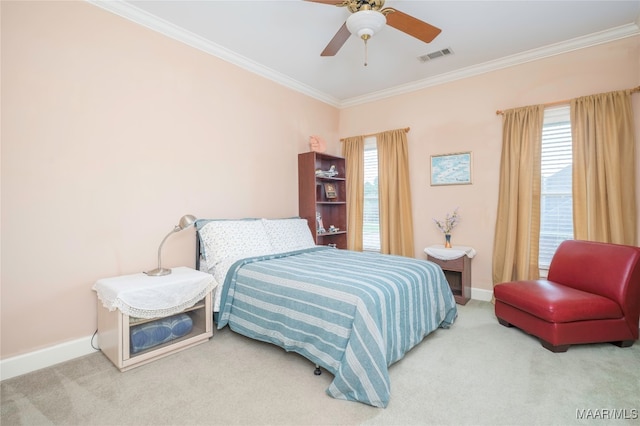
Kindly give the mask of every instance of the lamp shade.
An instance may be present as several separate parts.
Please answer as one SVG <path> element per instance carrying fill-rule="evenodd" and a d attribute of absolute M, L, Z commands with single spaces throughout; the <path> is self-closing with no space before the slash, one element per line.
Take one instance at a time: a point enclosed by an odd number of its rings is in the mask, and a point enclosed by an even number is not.
<path fill-rule="evenodd" d="M 185 215 L 180 219 L 178 227 L 182 230 L 188 228 L 194 224 L 196 220 L 197 220 L 195 216 L 191 215 Z"/>
<path fill-rule="evenodd" d="M 354 13 L 349 16 L 346 23 L 348 29 L 352 34 L 356 34 L 357 36 L 366 40 L 382 29 L 382 28 L 386 23 L 386 17 L 381 12 L 373 10 L 361 10 Z"/>

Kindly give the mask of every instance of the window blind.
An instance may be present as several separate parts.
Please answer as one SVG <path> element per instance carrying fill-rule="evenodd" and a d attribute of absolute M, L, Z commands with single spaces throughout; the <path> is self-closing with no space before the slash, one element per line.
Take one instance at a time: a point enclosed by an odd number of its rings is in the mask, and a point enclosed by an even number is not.
<path fill-rule="evenodd" d="M 375 137 L 370 137 L 365 139 L 364 158 L 364 204 L 363 208 L 364 212 L 363 225 L 363 250 L 380 252 L 379 211 L 378 178 L 378 166 L 377 141 Z"/>
<path fill-rule="evenodd" d="M 552 258 L 558 246 L 562 241 L 573 238 L 572 183 L 572 143 L 570 113 L 569 106 L 545 109 L 542 137 L 541 166 L 541 222 L 539 248 L 539 268 L 548 269 Z"/>

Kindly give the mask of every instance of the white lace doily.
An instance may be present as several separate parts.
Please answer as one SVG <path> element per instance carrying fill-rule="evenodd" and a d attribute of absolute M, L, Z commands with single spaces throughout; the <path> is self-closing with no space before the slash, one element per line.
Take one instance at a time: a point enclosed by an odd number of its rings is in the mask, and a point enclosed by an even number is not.
<path fill-rule="evenodd" d="M 111 311 L 118 309 L 129 316 L 141 318 L 154 318 L 163 317 L 179 313 L 197 303 L 216 287 L 216 283 L 212 275 L 186 267 L 172 268 L 172 273 L 164 276 L 149 276 L 143 273 L 102 279 L 97 281 L 93 287 L 104 307 Z"/>
<path fill-rule="evenodd" d="M 465 255 L 472 259 L 475 256 L 476 252 L 473 248 L 465 246 L 454 246 L 451 248 L 445 248 L 444 245 L 434 245 L 424 249 L 424 252 L 428 255 L 441 260 L 450 260 L 457 259 Z"/>

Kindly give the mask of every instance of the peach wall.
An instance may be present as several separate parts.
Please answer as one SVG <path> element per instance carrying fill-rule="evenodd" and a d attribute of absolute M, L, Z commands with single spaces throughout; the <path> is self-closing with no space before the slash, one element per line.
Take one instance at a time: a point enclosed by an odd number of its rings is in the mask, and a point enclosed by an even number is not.
<path fill-rule="evenodd" d="M 340 116 L 340 137 L 372 133 L 390 129 L 411 127 L 408 137 L 409 145 L 416 257 L 424 257 L 423 248 L 433 244 L 443 244 L 443 238 L 433 223 L 432 218 L 441 218 L 458 206 L 462 221 L 452 234 L 453 244 L 472 246 L 478 253 L 472 262 L 472 284 L 475 289 L 485 290 L 484 296 L 490 296 L 492 285 L 491 261 L 496 215 L 501 148 L 502 120 L 495 112 L 503 109 L 562 100 L 580 96 L 634 87 L 640 85 L 640 36 L 629 38 L 501 70 L 342 110 Z M 473 159 L 473 185 L 430 187 L 430 155 L 471 151 Z M 640 94 L 634 94 L 633 98 L 636 127 L 636 140 L 640 140 Z M 636 177 L 639 201 L 640 197 L 640 165 Z M 640 164 L 640 148 L 636 154 Z"/>
<path fill-rule="evenodd" d="M 143 271 L 155 267 L 158 244 L 183 215 L 189 213 L 200 217 L 291 216 L 297 214 L 297 153 L 306 151 L 308 135 L 318 133 L 337 139 L 338 110 L 84 2 L 1 2 L 2 13 L 2 211 L 1 355 L 2 359 L 90 335 L 96 329 L 96 297 L 90 286 L 99 278 Z M 164 266 L 193 265 L 194 234 L 192 229 L 172 236 L 163 247 Z"/>

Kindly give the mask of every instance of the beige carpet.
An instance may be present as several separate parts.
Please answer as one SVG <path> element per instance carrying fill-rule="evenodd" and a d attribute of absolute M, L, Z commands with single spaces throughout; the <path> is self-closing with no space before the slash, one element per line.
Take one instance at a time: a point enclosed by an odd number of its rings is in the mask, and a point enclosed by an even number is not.
<path fill-rule="evenodd" d="M 327 373 L 314 377 L 313 365 L 298 355 L 285 352 L 274 346 L 249 340 L 226 329 L 217 331 L 209 342 L 121 374 L 100 352 L 95 354 L 1 382 L 1 425 L 196 425 L 200 424 L 231 425 L 285 424 L 306 425 L 340 424 L 345 425 L 493 425 L 640 424 L 640 343 L 626 349 L 607 344 L 573 346 L 565 354 L 554 354 L 542 348 L 538 341 L 516 329 L 499 326 L 494 316 L 492 304 L 472 300 L 467 306 L 459 306 L 459 318 L 450 330 L 437 330 L 390 369 L 392 396 L 388 409 L 377 409 L 360 403 L 335 400 L 324 393 L 333 376 Z"/>

